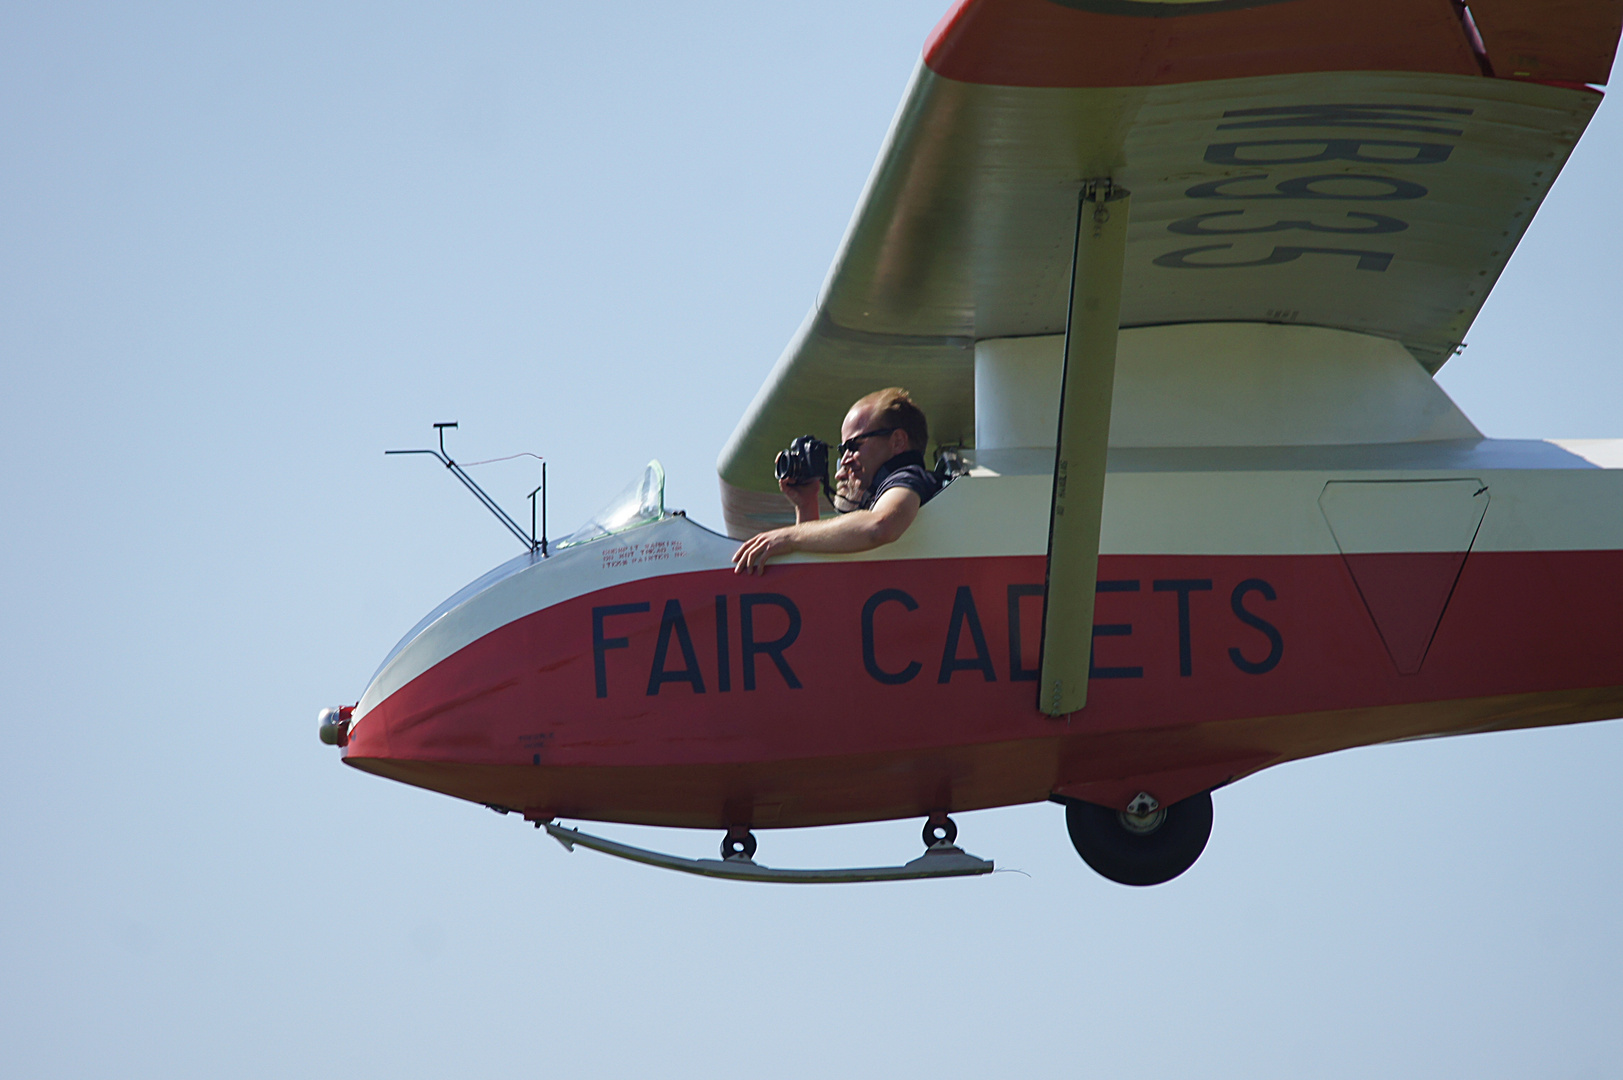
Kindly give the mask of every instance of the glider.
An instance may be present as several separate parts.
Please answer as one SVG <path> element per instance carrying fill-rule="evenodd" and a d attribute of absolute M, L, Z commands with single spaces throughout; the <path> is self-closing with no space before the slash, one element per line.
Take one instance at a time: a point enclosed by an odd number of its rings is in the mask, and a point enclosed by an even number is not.
<path fill-rule="evenodd" d="M 1433 381 L 1470 326 L 1599 103 L 1618 42 L 1623 0 L 1473 0 L 961 0 L 933 31 L 819 298 L 719 458 L 726 536 L 664 510 L 657 464 L 581 532 L 500 566 L 433 610 L 387 657 L 355 706 L 323 710 L 322 731 L 352 767 L 526 816 L 561 840 L 676 869 L 756 880 L 875 880 L 990 871 L 956 847 L 952 813 L 1046 800 L 1062 803 L 1079 854 L 1112 881 L 1144 886 L 1174 878 L 1198 858 L 1212 826 L 1212 790 L 1281 762 L 1377 742 L 1608 719 L 1623 713 L 1623 443 L 1486 439 Z M 771 471 L 774 454 L 799 434 L 835 432 L 850 401 L 889 384 L 910 388 L 956 477 L 896 543 L 854 556 L 791 555 L 758 579 L 730 573 L 737 540 L 792 519 Z M 778 871 L 754 863 L 755 830 L 919 817 L 930 857 L 870 871 Z M 557 818 L 724 830 L 722 860 L 683 860 L 585 836 Z"/>

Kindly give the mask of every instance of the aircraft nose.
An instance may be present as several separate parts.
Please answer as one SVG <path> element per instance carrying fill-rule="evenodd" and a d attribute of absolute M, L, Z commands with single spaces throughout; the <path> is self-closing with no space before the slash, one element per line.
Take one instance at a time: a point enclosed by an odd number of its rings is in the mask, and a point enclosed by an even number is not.
<path fill-rule="evenodd" d="M 354 710 L 354 706 L 335 706 L 321 709 L 318 714 L 318 733 L 322 743 L 342 747 L 347 746 L 350 720 Z"/>

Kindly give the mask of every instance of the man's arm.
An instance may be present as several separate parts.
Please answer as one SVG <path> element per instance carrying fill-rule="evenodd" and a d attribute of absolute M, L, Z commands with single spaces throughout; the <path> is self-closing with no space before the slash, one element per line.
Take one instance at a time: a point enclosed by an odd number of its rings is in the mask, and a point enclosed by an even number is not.
<path fill-rule="evenodd" d="M 819 483 L 814 480 L 793 484 L 784 479 L 779 479 L 780 490 L 795 508 L 797 525 L 817 521 L 820 517 L 819 494 Z"/>
<path fill-rule="evenodd" d="M 855 511 L 833 519 L 810 521 L 761 533 L 742 544 L 732 558 L 736 572 L 763 573 L 767 559 L 799 551 L 826 553 L 848 553 L 868 550 L 895 541 L 911 525 L 921 506 L 920 495 L 904 487 L 896 487 L 882 494 L 871 511 Z"/>

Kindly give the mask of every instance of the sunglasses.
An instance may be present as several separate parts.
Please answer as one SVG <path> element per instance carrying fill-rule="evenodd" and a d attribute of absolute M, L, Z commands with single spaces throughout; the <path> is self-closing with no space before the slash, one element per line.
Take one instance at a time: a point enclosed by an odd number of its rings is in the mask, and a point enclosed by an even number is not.
<path fill-rule="evenodd" d="M 838 444 L 837 448 L 842 455 L 857 452 L 863 440 L 872 437 L 887 435 L 899 429 L 895 427 L 885 427 L 887 428 L 874 429 L 857 435 Z"/>

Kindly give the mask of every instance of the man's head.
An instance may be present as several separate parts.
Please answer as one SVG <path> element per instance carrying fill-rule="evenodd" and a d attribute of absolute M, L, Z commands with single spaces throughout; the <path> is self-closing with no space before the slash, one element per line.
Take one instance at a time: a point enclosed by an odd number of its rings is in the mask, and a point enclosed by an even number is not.
<path fill-rule="evenodd" d="M 879 469 L 894 456 L 909 450 L 924 451 L 929 440 L 926 417 L 903 388 L 893 387 L 874 392 L 858 400 L 848 412 L 842 425 L 839 469 L 865 488 L 870 486 Z"/>

